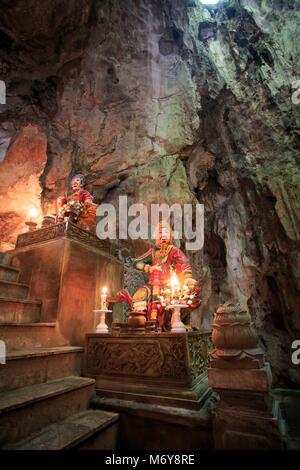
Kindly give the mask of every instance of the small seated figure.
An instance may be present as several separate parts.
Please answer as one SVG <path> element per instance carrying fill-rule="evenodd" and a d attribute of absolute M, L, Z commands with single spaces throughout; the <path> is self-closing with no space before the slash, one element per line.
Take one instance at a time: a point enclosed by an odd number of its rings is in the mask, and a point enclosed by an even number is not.
<path fill-rule="evenodd" d="M 80 174 L 76 174 L 71 181 L 71 191 L 67 191 L 64 195 L 59 197 L 56 202 L 56 223 L 63 222 L 66 218 L 70 221 L 77 224 L 83 228 L 88 229 L 96 224 L 96 204 L 93 203 L 93 197 L 87 190 L 83 189 L 84 183 L 84 177 Z"/>

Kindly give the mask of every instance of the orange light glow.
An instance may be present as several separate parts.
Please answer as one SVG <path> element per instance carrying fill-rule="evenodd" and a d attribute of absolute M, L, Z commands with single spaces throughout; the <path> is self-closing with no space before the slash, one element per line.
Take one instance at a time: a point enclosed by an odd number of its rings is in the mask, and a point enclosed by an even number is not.
<path fill-rule="evenodd" d="M 173 274 L 170 279 L 170 283 L 171 287 L 177 287 L 179 286 L 179 282 L 177 277 L 176 274 Z"/>
<path fill-rule="evenodd" d="M 107 287 L 105 287 L 107 286 L 103 287 L 102 292 L 104 294 L 108 293 L 107 292 Z"/>
<path fill-rule="evenodd" d="M 39 213 L 37 209 L 34 207 L 33 207 L 29 210 L 29 214 L 30 220 L 31 220 L 37 217 L 38 217 Z"/>

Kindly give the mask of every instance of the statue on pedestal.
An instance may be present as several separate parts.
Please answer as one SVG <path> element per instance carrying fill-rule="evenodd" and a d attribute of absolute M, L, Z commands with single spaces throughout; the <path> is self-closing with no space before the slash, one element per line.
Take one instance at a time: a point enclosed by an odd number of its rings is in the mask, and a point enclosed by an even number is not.
<path fill-rule="evenodd" d="M 189 322 L 190 310 L 197 308 L 200 304 L 200 290 L 197 286 L 197 281 L 192 278 L 192 273 L 189 261 L 185 254 L 178 248 L 173 245 L 172 240 L 172 232 L 170 224 L 162 222 L 157 226 L 155 237 L 155 246 L 139 257 L 134 260 L 133 264 L 136 269 L 149 273 L 149 277 L 148 288 L 143 287 L 139 289 L 131 299 L 127 291 L 123 290 L 119 293 L 114 301 L 126 301 L 130 306 L 132 311 L 129 320 L 131 321 L 133 316 L 143 312 L 148 321 L 158 324 L 161 330 L 166 331 L 170 330 L 171 312 L 165 308 L 171 303 L 177 303 L 188 304 L 190 307 L 182 309 L 182 319 L 185 323 Z M 172 277 L 176 278 L 178 283 L 178 287 L 171 285 Z"/>
<path fill-rule="evenodd" d="M 76 174 L 71 181 L 71 191 L 68 191 L 57 199 L 56 204 L 56 224 L 65 221 L 66 219 L 88 230 L 96 224 L 96 204 L 93 203 L 93 196 L 88 191 L 84 189 L 84 177 L 80 174 Z"/>

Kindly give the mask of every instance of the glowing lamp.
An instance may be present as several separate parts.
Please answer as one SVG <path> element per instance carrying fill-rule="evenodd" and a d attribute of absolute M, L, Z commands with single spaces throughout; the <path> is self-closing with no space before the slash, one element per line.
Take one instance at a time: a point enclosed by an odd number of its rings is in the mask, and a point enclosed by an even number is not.
<path fill-rule="evenodd" d="M 31 207 L 28 213 L 29 217 L 29 221 L 26 221 L 25 223 L 28 227 L 28 231 L 30 232 L 36 230 L 37 226 L 37 224 L 33 219 L 37 217 L 38 217 L 39 213 L 38 211 L 35 207 Z"/>

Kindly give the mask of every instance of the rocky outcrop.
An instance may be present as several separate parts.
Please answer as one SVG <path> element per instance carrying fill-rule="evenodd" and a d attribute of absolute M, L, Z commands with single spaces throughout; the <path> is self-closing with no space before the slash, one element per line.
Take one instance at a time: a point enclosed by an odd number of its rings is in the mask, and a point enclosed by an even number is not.
<path fill-rule="evenodd" d="M 297 307 L 299 300 L 299 208 L 295 195 L 299 190 L 299 169 L 297 162 L 299 151 L 299 125 L 300 109 L 292 97 L 299 52 L 295 46 L 296 20 L 299 16 L 299 2 L 284 2 L 229 1 L 221 3 L 219 8 L 203 9 L 193 9 L 190 13 L 190 24 L 199 62 L 200 91 L 202 100 L 203 147 L 215 157 L 205 181 L 196 190 L 198 199 L 206 205 L 206 229 L 205 258 L 211 273 L 212 296 L 206 307 L 210 312 L 217 296 L 225 300 L 234 297 L 244 306 L 248 308 L 265 344 L 271 361 L 274 365 L 276 380 L 280 381 L 300 378 L 290 361 L 291 349 L 291 339 L 299 334 L 300 319 Z M 200 156 L 199 160 L 200 168 L 203 160 Z"/>
<path fill-rule="evenodd" d="M 3 162 L 1 165 L 0 180 L 1 195 L 0 196 L 0 225 L 1 237 L 4 248 L 15 241 L 15 234 L 21 232 L 24 226 L 24 221 L 30 220 L 31 209 L 35 209 L 37 216 L 37 220 L 41 220 L 41 213 L 40 198 L 41 190 L 39 178 L 43 172 L 47 161 L 46 149 L 47 147 L 47 139 L 44 133 L 35 125 L 28 124 L 20 129 L 15 135 L 8 149 Z"/>
<path fill-rule="evenodd" d="M 300 287 L 299 226 L 299 172 L 296 159 L 299 152 L 299 106 L 292 101 L 299 57 L 296 37 L 299 18 L 299 1 L 286 2 L 227 0 L 207 9 L 197 1 L 145 0 L 118 2 L 111 0 L 50 1 L 46 3 L 19 0 L 11 7 L 5 0 L 0 7 L 1 19 L 0 78 L 6 81 L 7 105 L 0 105 L 0 150 L 1 160 L 0 208 L 1 238 L 5 248 L 11 246 L 28 216 L 28 208 L 34 205 L 44 214 L 52 213 L 55 198 L 65 189 L 72 174 L 79 171 L 87 175 L 88 189 L 92 190 L 97 200 L 116 203 L 118 195 L 127 194 L 129 202 L 199 202 L 205 205 L 205 246 L 203 254 L 189 253 L 196 277 L 200 278 L 203 286 L 203 302 L 201 312 L 194 314 L 194 321 L 208 327 L 216 305 L 232 298 L 248 309 L 265 343 L 278 384 L 299 381 L 299 375 L 290 362 L 290 341 L 300 333 L 300 319 L 297 307 Z"/>

